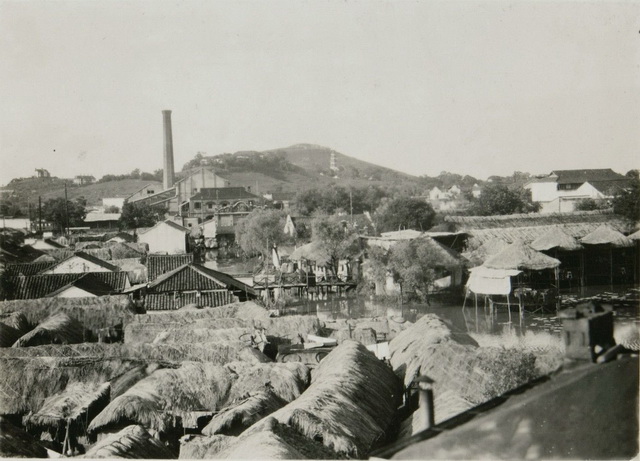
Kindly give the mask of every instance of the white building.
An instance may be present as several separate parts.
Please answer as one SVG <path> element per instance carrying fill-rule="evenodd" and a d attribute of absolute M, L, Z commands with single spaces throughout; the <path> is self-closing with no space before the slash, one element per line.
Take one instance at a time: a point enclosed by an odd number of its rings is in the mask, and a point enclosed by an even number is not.
<path fill-rule="evenodd" d="M 42 273 L 45 274 L 65 274 L 72 273 L 95 272 L 110 272 L 119 271 L 118 267 L 110 264 L 98 258 L 83 252 L 78 252 L 64 259 Z"/>
<path fill-rule="evenodd" d="M 168 220 L 159 222 L 154 226 L 138 233 L 138 241 L 147 244 L 149 248 L 149 253 L 183 254 L 187 252 L 187 239 L 188 229 L 172 221 Z"/>
<path fill-rule="evenodd" d="M 626 186 L 629 179 L 609 169 L 589 169 L 585 170 L 556 170 L 547 176 L 535 178 L 523 186 L 531 192 L 532 200 L 541 204 L 541 213 L 571 212 L 575 210 L 576 204 L 580 201 L 586 199 L 602 200 L 612 198 L 615 191 Z"/>

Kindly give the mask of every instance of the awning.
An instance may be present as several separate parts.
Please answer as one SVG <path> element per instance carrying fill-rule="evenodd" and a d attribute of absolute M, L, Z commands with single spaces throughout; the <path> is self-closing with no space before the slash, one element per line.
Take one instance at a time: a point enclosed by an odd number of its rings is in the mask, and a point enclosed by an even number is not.
<path fill-rule="evenodd" d="M 467 283 L 467 289 L 473 293 L 487 295 L 508 295 L 511 291 L 510 277 L 520 274 L 523 271 L 515 270 L 510 270 L 492 269 L 480 266 L 472 269 L 470 277 Z"/>

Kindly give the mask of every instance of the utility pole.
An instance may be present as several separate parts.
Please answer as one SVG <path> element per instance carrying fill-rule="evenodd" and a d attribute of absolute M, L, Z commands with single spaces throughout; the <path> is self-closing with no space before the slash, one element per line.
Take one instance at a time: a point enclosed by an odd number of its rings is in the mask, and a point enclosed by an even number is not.
<path fill-rule="evenodd" d="M 66 231 L 67 236 L 69 233 L 69 220 L 68 203 L 67 188 L 67 184 L 66 179 L 64 183 L 65 195 L 65 211 Z"/>
<path fill-rule="evenodd" d="M 42 230 L 42 217 L 41 219 L 42 205 L 41 196 L 39 196 L 38 199 L 38 231 L 41 232 Z"/>
<path fill-rule="evenodd" d="M 352 190 L 351 186 L 349 191 L 350 199 L 350 209 L 351 223 L 353 227 L 353 212 L 352 195 Z"/>

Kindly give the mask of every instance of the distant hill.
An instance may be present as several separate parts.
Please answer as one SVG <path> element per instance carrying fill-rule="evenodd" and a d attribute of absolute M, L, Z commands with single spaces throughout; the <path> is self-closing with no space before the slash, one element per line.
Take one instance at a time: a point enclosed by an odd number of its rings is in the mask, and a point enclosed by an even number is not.
<path fill-rule="evenodd" d="M 70 180 L 67 180 L 67 196 L 71 200 L 81 197 L 85 198 L 90 206 L 102 206 L 102 198 L 113 197 L 127 197 L 148 184 L 153 184 L 157 186 L 159 191 L 162 187 L 162 183 L 155 181 L 135 179 L 124 179 L 81 186 L 73 184 Z M 64 179 L 55 178 L 24 178 L 11 181 L 5 188 L 14 191 L 11 199 L 25 207 L 28 202 L 36 206 L 40 195 L 43 202 L 56 197 L 64 197 Z"/>
<path fill-rule="evenodd" d="M 252 191 L 264 192 L 296 192 L 307 189 L 334 185 L 364 187 L 368 185 L 388 186 L 407 188 L 418 187 L 420 181 L 417 177 L 353 158 L 326 147 L 308 144 L 298 144 L 289 147 L 274 149 L 261 152 L 253 151 L 244 151 L 207 157 L 198 155 L 184 166 L 183 171 L 205 164 L 213 166 L 220 175 L 230 180 L 232 185 L 250 187 Z M 333 172 L 330 168 L 331 153 L 335 154 L 337 170 Z"/>

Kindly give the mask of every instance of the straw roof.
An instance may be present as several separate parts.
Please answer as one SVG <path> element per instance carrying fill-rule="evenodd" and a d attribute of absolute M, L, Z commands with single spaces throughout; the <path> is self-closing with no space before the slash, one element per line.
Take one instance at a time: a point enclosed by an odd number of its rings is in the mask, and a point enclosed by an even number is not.
<path fill-rule="evenodd" d="M 24 314 L 29 324 L 38 324 L 55 313 L 64 313 L 77 320 L 86 328 L 91 330 L 95 335 L 117 337 L 123 325 L 132 319 L 136 311 L 135 307 L 127 296 L 120 295 L 116 296 L 106 296 L 87 298 L 46 298 L 30 300 L 17 300 L 0 302 L 0 315 L 20 312 Z"/>
<path fill-rule="evenodd" d="M 510 245 L 497 254 L 489 258 L 484 262 L 483 266 L 494 269 L 520 269 L 539 270 L 555 268 L 560 265 L 560 261 L 535 250 L 522 242 L 518 241 Z"/>
<path fill-rule="evenodd" d="M 301 260 L 303 259 L 313 261 L 319 266 L 323 266 L 329 264 L 331 260 L 331 258 L 329 254 L 320 242 L 314 241 L 297 248 L 290 256 L 290 260 L 295 261 Z"/>
<path fill-rule="evenodd" d="M 10 347 L 24 334 L 12 327 L 0 322 L 0 347 Z"/>
<path fill-rule="evenodd" d="M 233 435 L 243 431 L 261 419 L 286 405 L 286 401 L 280 398 L 270 389 L 265 389 L 251 394 L 245 399 L 235 404 L 224 409 L 213 417 L 209 424 L 201 431 L 205 435 L 209 435 L 224 434 Z"/>
<path fill-rule="evenodd" d="M 53 315 L 38 325 L 28 333 L 24 335 L 14 343 L 13 347 L 22 347 L 35 346 L 45 344 L 70 344 L 83 342 L 85 337 L 85 331 L 81 323 L 64 313 L 59 313 Z"/>
<path fill-rule="evenodd" d="M 7 458 L 48 458 L 48 454 L 46 448 L 39 444 L 37 440 L 29 434 L 15 426 L 4 418 L 0 417 L 0 457 Z"/>
<path fill-rule="evenodd" d="M 474 250 L 468 251 L 462 254 L 471 262 L 469 263 L 473 266 L 481 265 L 488 257 L 496 254 L 503 250 L 510 243 L 499 238 L 492 238 L 485 241 L 478 247 Z"/>
<path fill-rule="evenodd" d="M 143 459 L 172 459 L 176 457 L 174 453 L 160 441 L 154 438 L 142 427 L 138 425 L 132 425 L 123 429 L 117 433 L 109 436 L 101 440 L 88 450 L 84 457 L 87 458 L 120 458 Z"/>
<path fill-rule="evenodd" d="M 607 225 L 602 225 L 581 239 L 581 243 L 588 245 L 610 245 L 614 247 L 628 247 L 633 246 L 633 241 L 626 237 L 621 233 L 613 229 Z"/>
<path fill-rule="evenodd" d="M 30 327 L 29 323 L 24 313 L 20 312 L 10 312 L 12 313 L 0 314 L 0 322 L 17 330 L 23 333 L 23 334 L 29 331 Z"/>
<path fill-rule="evenodd" d="M 324 358 L 314 373 L 311 386 L 298 398 L 283 408 L 271 414 L 277 421 L 291 427 L 301 434 L 312 440 L 321 440 L 324 445 L 341 454 L 360 457 L 366 455 L 375 444 L 383 440 L 393 421 L 402 391 L 401 383 L 389 368 L 362 345 L 354 341 L 345 341 Z M 247 432 L 264 429 L 268 418 L 254 425 Z"/>
<path fill-rule="evenodd" d="M 108 403 L 110 387 L 109 383 L 76 383 L 70 384 L 64 391 L 46 399 L 41 407 L 36 413 L 27 415 L 23 419 L 23 423 L 27 429 L 31 430 L 35 428 L 45 429 L 54 428 L 65 428 L 67 421 L 76 426 L 79 420 L 89 419 L 103 408 Z"/>
<path fill-rule="evenodd" d="M 628 238 L 632 240 L 640 240 L 640 230 L 637 231 L 629 235 Z"/>
<path fill-rule="evenodd" d="M 275 393 L 281 397 L 297 396 L 301 393 L 303 383 L 300 376 L 307 368 L 300 364 L 262 364 L 250 365 L 239 362 L 233 365 L 221 366 L 209 363 L 183 362 L 179 369 L 158 369 L 149 376 L 139 381 L 109 404 L 89 425 L 89 432 L 99 431 L 112 427 L 117 427 L 124 422 L 135 422 L 155 431 L 163 433 L 175 427 L 178 421 L 192 420 L 194 413 L 201 414 L 205 412 L 213 413 L 252 391 L 264 388 L 267 382 L 271 383 Z"/>
<path fill-rule="evenodd" d="M 26 414 L 30 411 L 34 412 L 41 408 L 46 399 L 59 393 L 74 382 L 103 384 L 142 364 L 147 365 L 146 361 L 111 358 L 107 358 L 80 356 L 74 357 L 45 356 L 0 357 L 0 374 L 3 378 L 0 382 L 0 415 Z M 2 354 L 18 351 L 5 349 L 0 349 Z M 69 347 L 67 346 L 44 346 L 52 349 Z M 26 354 L 30 348 L 24 348 Z"/>
<path fill-rule="evenodd" d="M 542 251 L 554 249 L 557 249 L 565 251 L 573 251 L 581 249 L 582 245 L 573 237 L 569 235 L 561 228 L 552 228 L 531 243 L 532 248 L 538 251 Z"/>
<path fill-rule="evenodd" d="M 194 435 L 185 435 L 180 440 L 180 450 L 179 459 L 219 459 L 219 453 L 237 442 L 237 437 L 233 436 L 217 435 L 206 437 Z"/>

